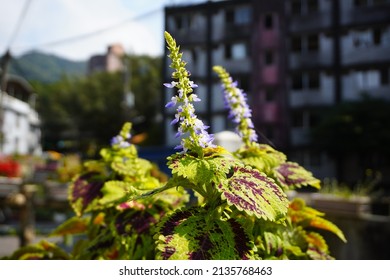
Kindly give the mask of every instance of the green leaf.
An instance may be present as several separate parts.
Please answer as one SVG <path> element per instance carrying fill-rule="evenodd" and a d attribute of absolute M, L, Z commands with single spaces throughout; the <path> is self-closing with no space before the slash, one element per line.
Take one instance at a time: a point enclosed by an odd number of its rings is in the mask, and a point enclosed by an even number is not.
<path fill-rule="evenodd" d="M 42 239 L 41 241 L 35 244 L 29 245 L 21 248 L 15 251 L 9 259 L 18 260 L 67 260 L 71 258 L 68 254 L 55 244 Z"/>
<path fill-rule="evenodd" d="M 132 177 L 143 176 L 149 171 L 153 168 L 150 162 L 144 159 L 130 157 L 132 158 L 122 157 L 115 157 L 111 164 L 111 168 L 120 175 Z"/>
<path fill-rule="evenodd" d="M 270 146 L 265 144 L 261 144 L 253 143 L 255 144 L 249 147 L 246 146 L 241 148 L 237 151 L 234 154 L 246 164 L 251 166 L 268 175 L 272 173 L 273 168 L 285 162 L 287 158 L 284 154 L 274 149 Z"/>
<path fill-rule="evenodd" d="M 159 229 L 156 235 L 157 241 L 158 258 L 174 260 L 201 259 L 211 260 L 232 259 L 247 259 L 251 257 L 252 253 L 252 246 L 248 235 L 240 224 L 235 219 L 223 220 L 216 218 L 214 219 L 212 214 L 205 209 L 200 207 L 178 210 L 161 221 L 159 225 Z"/>
<path fill-rule="evenodd" d="M 234 205 L 238 210 L 243 211 L 250 215 L 267 220 L 274 221 L 278 220 L 286 216 L 289 203 L 285 193 L 280 188 L 273 180 L 269 178 L 263 173 L 249 167 L 233 167 L 233 174 L 230 178 L 223 181 L 217 187 L 221 194 L 222 199 L 225 199 L 229 205 Z"/>
<path fill-rule="evenodd" d="M 62 236 L 70 234 L 80 234 L 86 232 L 87 228 L 88 228 L 89 218 L 81 218 L 77 216 L 75 216 L 67 220 L 56 228 L 50 235 L 51 236 Z"/>
<path fill-rule="evenodd" d="M 100 206 L 101 205 L 106 205 L 111 204 L 120 200 L 124 199 L 129 196 L 134 196 L 139 194 L 140 192 L 132 186 L 132 184 L 127 182 L 121 181 L 108 181 L 104 183 L 104 185 L 101 190 L 102 196 L 99 201 Z"/>
<path fill-rule="evenodd" d="M 277 235 L 270 232 L 264 232 L 264 237 L 266 252 L 268 255 L 278 257 L 283 254 L 283 240 Z"/>
<path fill-rule="evenodd" d="M 217 184 L 221 180 L 223 180 L 230 171 L 233 166 L 240 165 L 239 161 L 235 159 L 222 148 L 218 147 L 206 154 L 204 158 L 201 159 L 190 154 L 182 154 L 178 153 L 168 158 L 168 166 L 172 169 L 172 173 L 187 179 L 195 185 L 201 186 L 205 184 L 210 184 L 213 182 Z"/>
<path fill-rule="evenodd" d="M 285 162 L 274 168 L 274 172 L 276 179 L 280 184 L 283 187 L 287 189 L 292 189 L 296 187 L 307 186 L 311 186 L 320 189 L 320 180 L 316 179 L 311 172 L 308 171 L 304 168 L 298 164 L 294 162 Z"/>

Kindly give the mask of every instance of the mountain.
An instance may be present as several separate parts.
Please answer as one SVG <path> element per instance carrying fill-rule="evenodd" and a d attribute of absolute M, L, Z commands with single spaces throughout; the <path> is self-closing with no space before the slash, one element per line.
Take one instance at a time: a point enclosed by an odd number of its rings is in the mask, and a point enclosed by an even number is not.
<path fill-rule="evenodd" d="M 31 51 L 19 57 L 12 59 L 10 65 L 10 73 L 18 75 L 29 81 L 39 81 L 45 83 L 51 83 L 57 81 L 64 76 L 84 76 L 86 73 L 87 65 L 87 61 L 73 61 L 53 55 L 35 51 Z"/>

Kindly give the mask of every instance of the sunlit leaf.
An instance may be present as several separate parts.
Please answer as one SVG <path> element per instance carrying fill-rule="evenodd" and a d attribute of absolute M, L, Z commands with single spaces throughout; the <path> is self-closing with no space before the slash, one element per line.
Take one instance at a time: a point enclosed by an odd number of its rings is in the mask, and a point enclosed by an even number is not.
<path fill-rule="evenodd" d="M 139 192 L 133 187 L 131 183 L 126 182 L 122 181 L 108 181 L 104 183 L 104 185 L 101 190 L 102 196 L 99 200 L 100 205 L 110 204 L 126 197 L 139 194 Z"/>
<path fill-rule="evenodd" d="M 274 169 L 274 173 L 277 181 L 284 187 L 288 189 L 298 188 L 304 186 L 311 186 L 320 189 L 320 180 L 316 179 L 311 172 L 307 170 L 298 164 L 294 162 L 286 162 L 281 164 Z"/>
<path fill-rule="evenodd" d="M 158 257 L 162 259 L 180 260 L 191 259 L 212 259 L 216 260 L 225 259 L 247 259 L 251 257 L 251 251 L 252 247 L 249 236 L 238 222 L 234 219 L 230 219 L 225 221 L 217 218 L 213 219 L 209 212 L 205 209 L 201 208 L 191 208 L 182 211 L 178 210 L 168 217 L 164 219 L 159 225 L 159 230 L 156 236 L 157 240 Z"/>
<path fill-rule="evenodd" d="M 201 159 L 189 154 L 180 154 L 178 153 L 168 158 L 168 166 L 172 169 L 172 173 L 187 179 L 190 182 L 196 185 L 211 184 L 212 182 L 217 183 L 221 180 L 226 177 L 226 174 L 228 174 L 232 166 L 239 165 L 240 163 L 230 155 L 225 154 L 221 152 L 221 149 L 216 149 L 217 152 L 208 154 L 203 158 Z"/>
<path fill-rule="evenodd" d="M 125 176 L 134 177 L 145 175 L 146 173 L 152 169 L 152 166 L 150 162 L 146 160 L 139 158 L 129 157 L 131 158 L 123 157 L 115 157 L 111 164 L 111 168 L 116 172 L 121 175 Z"/>
<path fill-rule="evenodd" d="M 259 218 L 262 218 L 266 220 L 275 221 L 285 217 L 289 203 L 285 193 L 281 189 L 275 182 L 263 173 L 249 167 L 234 167 L 232 176 L 219 184 L 218 189 L 221 193 L 221 197 L 226 200 L 229 205 L 234 205 L 238 210 L 243 211 L 250 215 L 254 215 Z"/>
<path fill-rule="evenodd" d="M 285 162 L 287 157 L 282 153 L 274 149 L 270 146 L 265 144 L 257 144 L 250 147 L 243 147 L 234 154 L 246 164 L 251 166 L 262 172 L 267 173 L 265 174 L 270 174 L 275 167 Z"/>

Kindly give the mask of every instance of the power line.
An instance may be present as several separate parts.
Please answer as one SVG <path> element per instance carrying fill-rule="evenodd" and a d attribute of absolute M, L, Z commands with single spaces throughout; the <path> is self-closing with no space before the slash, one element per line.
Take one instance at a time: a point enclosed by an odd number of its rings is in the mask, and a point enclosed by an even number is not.
<path fill-rule="evenodd" d="M 31 2 L 31 0 L 26 0 L 25 4 L 21 13 L 18 19 L 18 21 L 13 32 L 9 41 L 8 46 L 6 49 L 10 49 L 10 48 L 12 44 L 16 38 L 17 34 L 18 34 L 23 21 L 26 15 Z"/>
<path fill-rule="evenodd" d="M 61 45 L 66 44 L 96 36 L 114 29 L 126 24 L 129 22 L 139 20 L 150 16 L 162 10 L 161 6 L 160 8 L 158 8 L 136 16 L 133 16 L 122 21 L 101 29 L 86 33 L 74 36 L 73 36 L 63 39 L 36 44 L 34 45 L 26 46 L 23 48 L 34 48 L 47 47 Z"/>

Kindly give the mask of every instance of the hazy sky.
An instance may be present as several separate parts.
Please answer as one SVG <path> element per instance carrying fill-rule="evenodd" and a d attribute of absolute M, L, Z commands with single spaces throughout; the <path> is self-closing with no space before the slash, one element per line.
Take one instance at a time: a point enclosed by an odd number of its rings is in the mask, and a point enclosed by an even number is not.
<path fill-rule="evenodd" d="M 185 4 L 204 2 L 200 0 L 11 0 L 0 0 L 0 55 L 4 54 L 6 48 L 10 46 L 11 53 L 16 56 L 33 49 L 59 55 L 74 60 L 86 60 L 92 55 L 105 53 L 107 46 L 113 43 L 122 43 L 128 53 L 159 55 L 163 53 L 163 27 L 164 7 L 168 5 Z M 15 32 L 17 28 L 19 19 L 27 2 L 28 8 L 17 33 Z M 85 34 L 96 34 L 92 36 L 84 37 Z M 66 40 L 75 37 L 83 39 Z"/>

